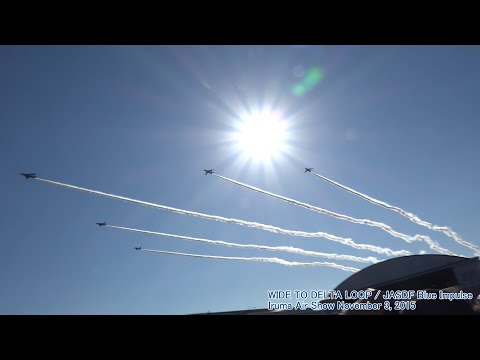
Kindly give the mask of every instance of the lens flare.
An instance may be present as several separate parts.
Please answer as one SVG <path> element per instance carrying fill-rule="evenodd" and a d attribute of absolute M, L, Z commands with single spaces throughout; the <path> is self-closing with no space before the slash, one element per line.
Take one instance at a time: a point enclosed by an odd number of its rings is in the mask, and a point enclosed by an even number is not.
<path fill-rule="evenodd" d="M 314 87 L 322 80 L 324 76 L 324 72 L 321 68 L 313 67 L 308 70 L 302 80 L 298 83 L 293 86 L 292 91 L 296 96 L 301 96 L 312 89 Z"/>

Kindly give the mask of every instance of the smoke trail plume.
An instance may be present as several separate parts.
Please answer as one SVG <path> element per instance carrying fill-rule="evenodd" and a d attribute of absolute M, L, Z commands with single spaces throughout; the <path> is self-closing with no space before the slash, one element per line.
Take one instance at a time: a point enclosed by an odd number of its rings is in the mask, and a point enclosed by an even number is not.
<path fill-rule="evenodd" d="M 462 239 L 459 235 L 449 228 L 444 226 L 438 226 L 426 221 L 422 220 L 416 215 L 412 213 L 406 211 L 398 207 L 389 204 L 371 197 L 360 192 L 338 183 L 319 174 L 314 172 L 311 173 L 316 176 L 321 178 L 327 182 L 334 185 L 359 197 L 374 204 L 382 207 L 389 210 L 394 211 L 398 213 L 413 222 L 417 224 L 425 227 L 431 230 L 441 232 L 446 235 L 454 239 L 458 243 L 475 251 L 480 254 L 480 248 Z"/>
<path fill-rule="evenodd" d="M 307 209 L 313 211 L 324 214 L 329 215 L 338 219 L 345 220 L 354 223 L 366 225 L 379 228 L 385 231 L 393 236 L 401 239 L 409 243 L 420 240 L 421 241 L 425 241 L 430 247 L 430 248 L 443 254 L 454 255 L 454 253 L 447 249 L 442 248 L 435 242 L 427 236 L 421 235 L 416 235 L 412 237 L 394 230 L 389 226 L 383 223 L 366 219 L 358 219 L 342 214 L 340 214 L 321 208 L 289 198 L 272 193 L 225 177 L 217 174 L 212 174 L 215 176 L 243 187 L 284 201 Z"/>
<path fill-rule="evenodd" d="M 169 254 L 181 256 L 193 257 L 213 259 L 224 260 L 249 261 L 262 262 L 266 262 L 275 263 L 287 266 L 307 266 L 309 267 L 324 266 L 336 268 L 346 271 L 355 272 L 359 271 L 359 269 L 351 267 L 344 266 L 339 264 L 328 262 L 292 262 L 277 258 L 253 257 L 229 257 L 219 256 L 203 255 L 184 253 L 164 251 L 147 249 L 141 249 L 141 251 Z"/>
<path fill-rule="evenodd" d="M 395 251 L 388 248 L 384 248 L 372 245 L 355 243 L 352 239 L 340 237 L 322 232 L 316 232 L 312 233 L 300 231 L 288 230 L 273 226 L 252 222 L 200 213 L 166 206 L 115 195 L 98 191 L 58 182 L 37 177 L 34 179 L 72 189 L 86 192 L 106 197 L 142 205 L 173 212 L 179 214 L 192 216 L 226 223 L 230 223 L 259 229 L 285 235 L 313 238 L 323 238 L 343 244 L 361 250 L 369 250 L 381 254 L 392 256 L 405 256 L 411 254 L 408 250 Z"/>
<path fill-rule="evenodd" d="M 345 260 L 366 263 L 376 263 L 380 261 L 374 257 L 361 257 L 329 253 L 316 252 L 288 246 L 269 246 L 250 244 L 244 244 L 234 243 L 216 240 L 212 240 L 171 234 L 151 231 L 131 228 L 107 224 L 106 227 L 135 232 L 152 235 L 161 236 L 200 242 L 216 245 L 238 248 L 244 248 L 262 250 L 287 252 L 299 255 L 320 257 L 337 260 Z"/>

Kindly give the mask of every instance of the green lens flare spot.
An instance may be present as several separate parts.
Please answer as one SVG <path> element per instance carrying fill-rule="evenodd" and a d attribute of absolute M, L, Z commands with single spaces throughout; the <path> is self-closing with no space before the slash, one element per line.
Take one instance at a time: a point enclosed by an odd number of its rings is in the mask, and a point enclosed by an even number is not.
<path fill-rule="evenodd" d="M 312 89 L 314 87 L 322 80 L 324 76 L 324 70 L 318 67 L 313 67 L 308 70 L 301 81 L 293 86 L 292 91 L 296 96 L 301 96 Z"/>
<path fill-rule="evenodd" d="M 306 89 L 304 85 L 302 84 L 296 84 L 293 88 L 293 93 L 297 96 L 302 96 L 306 91 Z"/>
<path fill-rule="evenodd" d="M 319 68 L 311 68 L 307 73 L 305 77 L 303 82 L 304 82 L 306 86 L 310 88 L 317 84 L 318 82 L 322 80 L 323 76 L 323 70 Z"/>

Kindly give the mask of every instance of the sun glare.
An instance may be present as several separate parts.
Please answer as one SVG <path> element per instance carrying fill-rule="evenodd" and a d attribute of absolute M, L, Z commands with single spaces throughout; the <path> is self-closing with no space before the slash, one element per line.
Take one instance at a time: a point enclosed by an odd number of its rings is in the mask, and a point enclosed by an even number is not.
<path fill-rule="evenodd" d="M 259 161 L 263 161 L 271 159 L 280 154 L 284 149 L 287 136 L 286 122 L 281 117 L 279 113 L 264 111 L 259 113 L 249 115 L 244 118 L 239 125 L 236 135 L 236 141 L 241 150 L 248 158 Z"/>

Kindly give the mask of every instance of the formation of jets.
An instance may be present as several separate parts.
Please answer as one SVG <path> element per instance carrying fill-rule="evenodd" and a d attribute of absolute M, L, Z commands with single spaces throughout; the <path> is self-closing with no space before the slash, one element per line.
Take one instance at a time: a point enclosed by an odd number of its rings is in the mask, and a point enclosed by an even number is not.
<path fill-rule="evenodd" d="M 38 176 L 34 173 L 21 173 L 19 174 L 23 176 L 27 179 L 31 178 L 35 178 Z M 206 170 L 205 169 L 202 171 L 205 171 L 205 175 L 209 174 L 213 174 L 214 173 L 214 169 L 210 169 Z M 305 173 L 307 172 L 311 172 L 314 168 L 305 168 Z M 101 226 L 106 224 L 103 223 L 101 225 L 100 223 L 96 223 Z"/>
<path fill-rule="evenodd" d="M 31 178 L 35 178 L 38 176 L 34 173 L 18 173 L 23 176 L 27 179 Z M 214 173 L 214 169 L 212 169 L 204 170 L 206 169 L 202 170 L 205 171 L 205 175 Z M 105 222 L 97 222 L 96 224 L 99 226 L 106 226 L 107 223 Z M 314 169 L 312 168 L 305 168 L 305 172 L 310 172 Z M 139 247 L 134 247 L 135 250 L 140 250 L 143 248 Z"/>

